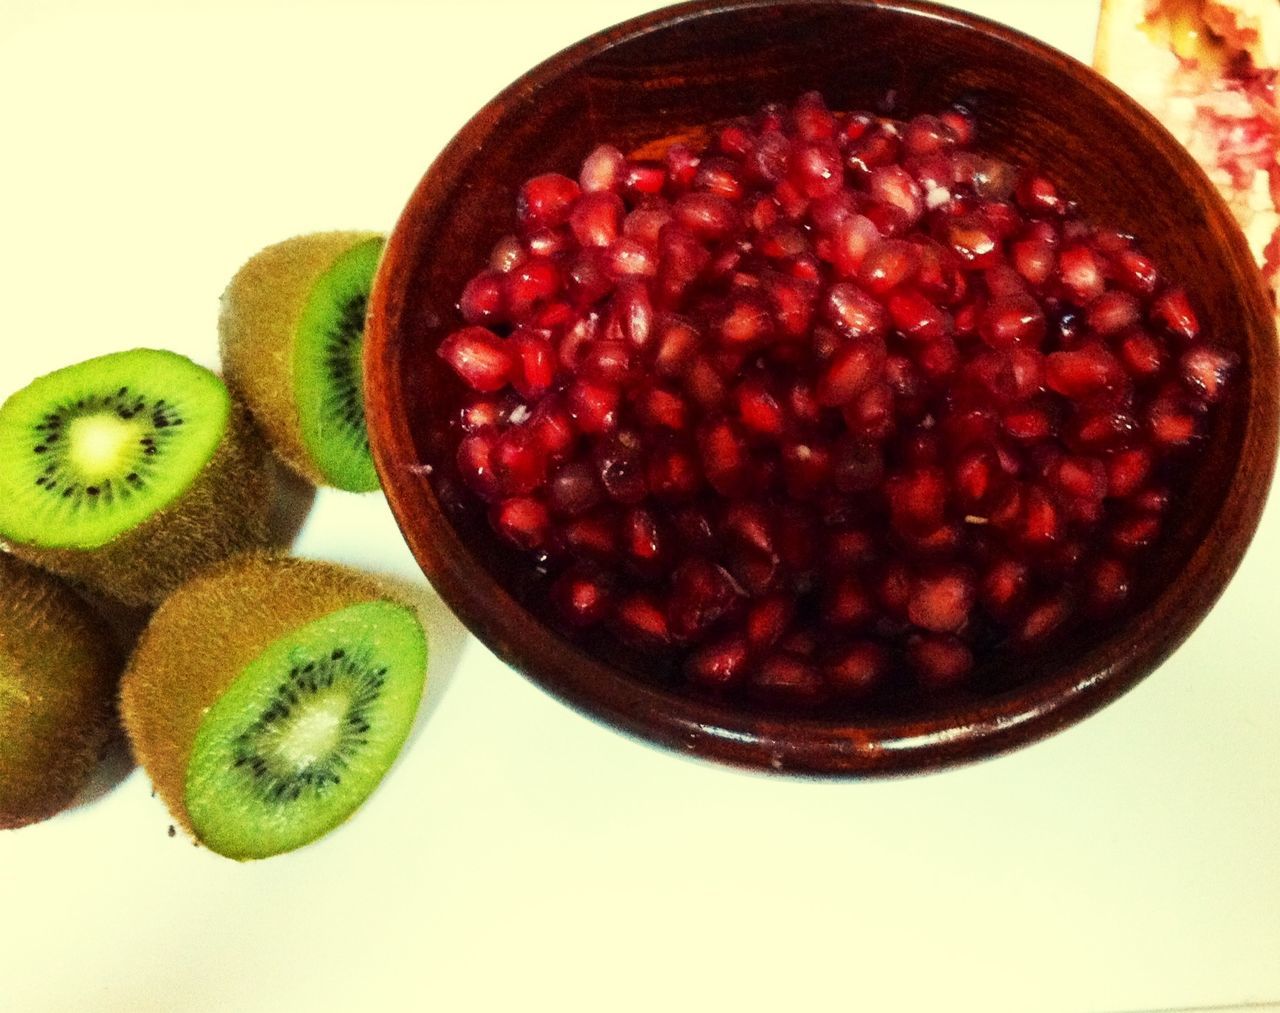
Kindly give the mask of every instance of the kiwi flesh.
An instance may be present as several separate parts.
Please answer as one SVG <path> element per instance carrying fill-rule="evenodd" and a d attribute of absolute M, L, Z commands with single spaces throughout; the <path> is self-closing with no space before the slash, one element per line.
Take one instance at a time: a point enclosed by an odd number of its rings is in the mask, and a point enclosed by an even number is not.
<path fill-rule="evenodd" d="M 219 377 L 181 355 L 161 350 L 140 349 L 98 357 L 42 376 L 0 405 L 0 537 L 16 555 L 131 607 L 156 604 L 196 570 L 238 552 L 267 546 L 274 490 L 269 451 Z"/>
<path fill-rule="evenodd" d="M 385 239 L 370 232 L 328 232 L 295 237 L 260 251 L 237 272 L 222 297 L 219 329 L 224 372 L 233 391 L 244 400 L 278 455 L 308 481 L 354 492 L 376 491 L 380 486 L 370 451 L 364 411 L 362 354 L 367 300 Z"/>
<path fill-rule="evenodd" d="M 413 723 L 424 685 L 427 647 L 422 625 L 415 611 L 379 580 L 336 565 L 250 553 L 199 574 L 159 608 L 141 637 L 121 683 L 121 713 L 133 752 L 177 822 L 211 850 L 238 860 L 261 859 L 309 844 L 343 822 L 365 801 L 395 760 Z"/>
<path fill-rule="evenodd" d="M 85 602 L 61 581 L 6 554 L 0 554 L 0 829 L 13 828 L 44 820 L 63 810 L 86 783 L 96 767 L 115 722 L 114 697 L 121 661 L 112 634 Z"/>

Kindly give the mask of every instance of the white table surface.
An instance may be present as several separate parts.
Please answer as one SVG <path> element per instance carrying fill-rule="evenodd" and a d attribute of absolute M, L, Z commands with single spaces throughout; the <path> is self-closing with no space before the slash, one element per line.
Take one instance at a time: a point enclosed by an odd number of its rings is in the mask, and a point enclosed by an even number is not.
<path fill-rule="evenodd" d="M 0 1009 L 8 1011 L 282 1011 L 435 1009 L 439 1011 L 1146 1010 L 1280 1001 L 1280 699 L 1274 582 L 1280 567 L 1280 518 L 1272 508 L 1230 592 L 1177 657 L 1118 703 L 1052 740 L 969 768 L 893 782 L 815 783 L 753 775 L 689 760 L 629 740 L 566 709 L 495 659 L 440 609 L 428 701 L 410 748 L 363 812 L 324 842 L 293 855 L 242 867 L 167 834 L 170 819 L 138 770 L 104 796 L 39 826 L 0 834 Z M 214 365 L 216 300 L 228 276 L 258 247 L 299 232 L 341 227 L 390 227 L 428 162 L 472 112 L 519 73 L 589 32 L 658 5 L 650 0 L 496 1 L 0 0 L 0 272 L 6 304 L 0 323 L 0 398 L 39 373 L 90 355 L 137 345 L 167 346 Z M 381 497 L 321 493 L 297 551 L 422 580 Z M 962 6 L 1019 26 L 1087 59 L 1098 13 L 1092 0 L 974 0 Z"/>

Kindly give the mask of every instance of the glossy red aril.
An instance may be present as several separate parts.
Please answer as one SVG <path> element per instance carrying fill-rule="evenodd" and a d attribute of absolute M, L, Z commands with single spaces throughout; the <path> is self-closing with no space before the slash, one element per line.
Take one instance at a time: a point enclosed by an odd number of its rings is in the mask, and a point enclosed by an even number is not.
<path fill-rule="evenodd" d="M 870 113 L 835 113 L 814 93 L 711 128 L 706 149 L 675 143 L 658 160 L 629 159 L 609 144 L 591 150 L 576 177 L 543 173 L 520 187 L 514 232 L 500 237 L 458 298 L 462 326 L 439 342 L 439 355 L 470 389 L 454 416 L 457 477 L 480 501 L 498 538 L 546 568 L 552 607 L 573 630 L 605 623 L 613 635 L 719 699 L 751 698 L 770 708 L 805 708 L 902 691 L 904 676 L 925 696 L 964 687 L 993 644 L 1043 642 L 1080 618 L 1115 615 L 1134 597 L 1146 552 L 1170 524 L 1181 474 L 1241 364 L 1202 329 L 1191 300 L 1128 235 L 1084 222 L 1076 205 L 1046 175 L 973 150 L 977 120 L 959 107 L 897 124 Z"/>
<path fill-rule="evenodd" d="M 479 326 L 471 326 L 455 332 L 445 339 L 438 348 L 438 355 L 474 390 L 481 392 L 497 391 L 508 383 L 515 365 L 515 360 L 505 342 L 490 330 Z"/>

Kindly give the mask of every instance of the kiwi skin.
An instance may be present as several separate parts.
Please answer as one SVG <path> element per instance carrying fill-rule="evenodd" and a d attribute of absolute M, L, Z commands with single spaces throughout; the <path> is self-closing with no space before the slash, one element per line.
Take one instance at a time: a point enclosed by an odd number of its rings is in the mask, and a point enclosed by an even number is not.
<path fill-rule="evenodd" d="M 60 580 L 0 552 L 0 698 L 9 693 L 31 704 L 27 707 L 0 699 L 0 829 L 19 827 L 46 819 L 65 809 L 90 778 L 116 725 L 114 698 L 122 661 L 111 632 L 87 604 Z"/>
<path fill-rule="evenodd" d="M 156 605 L 199 569 L 242 551 L 266 548 L 270 542 L 270 521 L 276 490 L 268 448 L 243 409 L 233 400 L 227 431 L 213 457 L 185 493 L 139 525 L 95 549 L 56 549 L 11 542 L 6 547 L 15 555 L 126 606 Z"/>
<path fill-rule="evenodd" d="M 261 250 L 240 268 L 222 295 L 219 322 L 220 347 L 225 378 L 233 393 L 249 407 L 278 457 L 314 486 L 332 485 L 315 461 L 299 424 L 294 365 L 295 336 L 304 307 L 318 278 L 343 254 L 359 244 L 382 236 L 378 232 L 336 231 L 295 237 Z M 349 491 L 374 491 L 376 487 Z"/>
<path fill-rule="evenodd" d="M 196 837 L 185 803 L 186 777 L 195 738 L 205 714 L 245 668 L 273 642 L 329 614 L 361 602 L 384 600 L 412 606 L 386 582 L 338 565 L 290 558 L 270 553 L 252 553 L 233 558 L 199 574 L 160 606 L 138 642 L 120 685 L 121 715 L 134 757 L 145 770 L 170 813 L 189 835 Z"/>

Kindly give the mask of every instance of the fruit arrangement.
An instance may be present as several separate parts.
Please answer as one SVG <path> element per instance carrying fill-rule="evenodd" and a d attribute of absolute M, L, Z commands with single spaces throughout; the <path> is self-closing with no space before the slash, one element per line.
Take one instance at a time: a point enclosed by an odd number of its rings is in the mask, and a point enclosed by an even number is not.
<path fill-rule="evenodd" d="M 710 129 L 703 147 L 676 142 L 658 159 L 631 158 L 605 144 L 588 154 L 575 179 L 554 172 L 529 179 L 518 192 L 515 225 L 458 295 L 463 326 L 442 341 L 438 353 L 470 391 L 453 429 L 457 471 L 499 535 L 541 573 L 565 629 L 618 635 L 654 659 L 653 669 L 682 671 L 688 691 L 786 709 L 886 700 L 907 687 L 935 695 L 982 689 L 982 662 L 996 653 L 1043 648 L 1081 624 L 1119 614 L 1132 594 L 1144 556 L 1163 534 L 1180 471 L 1190 465 L 1238 363 L 1200 327 L 1191 297 L 1127 235 L 1091 222 L 1043 173 L 983 154 L 975 120 L 960 107 L 899 122 L 866 112 L 833 113 L 816 93 Z"/>
<path fill-rule="evenodd" d="M 0 827 L 18 827 L 47 818 L 69 805 L 88 781 L 113 730 L 122 724 L 132 750 L 177 822 L 211 850 L 240 860 L 266 857 L 307 845 L 346 820 L 374 790 L 402 748 L 422 697 L 427 644 L 421 620 L 401 592 L 345 567 L 287 558 L 272 543 L 269 522 L 276 494 L 273 454 L 312 483 L 360 492 L 378 488 L 364 423 L 361 354 L 366 303 L 383 238 L 369 233 L 330 233 L 296 238 L 258 253 L 235 277 L 224 294 L 220 325 L 225 379 L 171 351 L 140 349 L 101 356 L 37 379 L 0 406 L 0 597 Z M 126 652 L 83 594 L 95 602 L 155 609 L 134 648 Z"/>

